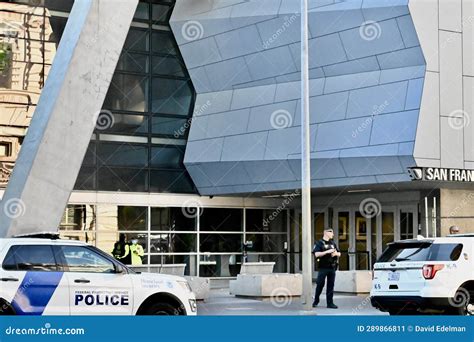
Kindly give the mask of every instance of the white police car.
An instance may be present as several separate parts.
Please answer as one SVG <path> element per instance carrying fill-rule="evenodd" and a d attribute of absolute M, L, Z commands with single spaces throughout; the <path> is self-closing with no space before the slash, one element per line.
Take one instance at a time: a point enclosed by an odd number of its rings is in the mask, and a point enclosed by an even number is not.
<path fill-rule="evenodd" d="M 375 308 L 393 315 L 430 314 L 442 313 L 443 314 L 470 315 L 474 314 L 474 235 L 465 234 L 439 238 L 421 238 L 391 243 L 374 266 L 371 296 L 371 303 Z"/>
<path fill-rule="evenodd" d="M 107 254 L 94 247 L 81 242 L 60 240 L 47 236 L 42 238 L 22 238 L 0 239 L 0 314 L 7 315 L 196 315 L 197 308 L 195 297 L 187 281 L 181 277 L 157 274 L 137 273 L 120 263 Z"/>

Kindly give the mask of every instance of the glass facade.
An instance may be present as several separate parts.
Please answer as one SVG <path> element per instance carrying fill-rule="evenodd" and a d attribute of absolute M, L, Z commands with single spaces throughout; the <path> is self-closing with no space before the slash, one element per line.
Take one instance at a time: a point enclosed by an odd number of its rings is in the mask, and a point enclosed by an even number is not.
<path fill-rule="evenodd" d="M 195 188 L 183 165 L 184 153 L 195 100 L 195 92 L 171 31 L 169 21 L 175 0 L 141 0 L 138 7 L 108 92 L 85 159 L 75 186 L 76 190 L 170 193 L 196 193 Z M 0 125 L 8 126 L 8 136 L 0 137 L 0 165 L 1 175 L 0 186 L 5 186 L 38 100 L 73 4 L 73 0 L 16 0 L 0 4 L 0 16 L 3 20 L 0 28 L 0 106 L 12 112 L 7 116 L 2 114 Z"/>
<path fill-rule="evenodd" d="M 143 260 L 144 265 L 177 264 L 186 264 L 185 274 L 212 277 L 233 277 L 239 273 L 242 260 L 246 259 L 250 262 L 261 261 L 276 261 L 275 272 L 287 272 L 287 256 L 284 243 L 289 243 L 289 229 L 288 210 L 279 211 L 266 209 L 212 208 L 200 208 L 199 214 L 192 215 L 189 213 L 197 213 L 197 208 L 193 211 L 179 207 L 150 207 L 107 205 L 68 205 L 60 227 L 61 238 L 88 242 L 106 252 L 112 253 L 115 244 L 123 233 L 127 241 L 135 239 L 143 246 L 145 253 Z"/>
<path fill-rule="evenodd" d="M 194 193 L 195 188 L 183 165 L 187 134 L 188 122 L 191 118 L 194 104 L 195 92 L 169 26 L 169 20 L 175 1 L 146 0 L 140 2 L 127 38 L 106 98 L 101 116 L 112 116 L 105 126 L 101 125 L 100 116 L 96 131 L 89 147 L 89 157 L 85 161 L 75 188 L 81 190 L 175 193 Z"/>

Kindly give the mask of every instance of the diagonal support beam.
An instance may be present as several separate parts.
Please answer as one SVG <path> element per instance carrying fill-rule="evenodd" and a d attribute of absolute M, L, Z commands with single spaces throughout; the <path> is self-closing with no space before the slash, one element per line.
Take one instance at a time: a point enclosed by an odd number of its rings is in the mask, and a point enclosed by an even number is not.
<path fill-rule="evenodd" d="M 93 132 L 139 0 L 76 0 L 47 80 L 14 169 L 0 206 L 0 238 L 16 235 L 58 230 L 59 225 L 74 185 Z"/>

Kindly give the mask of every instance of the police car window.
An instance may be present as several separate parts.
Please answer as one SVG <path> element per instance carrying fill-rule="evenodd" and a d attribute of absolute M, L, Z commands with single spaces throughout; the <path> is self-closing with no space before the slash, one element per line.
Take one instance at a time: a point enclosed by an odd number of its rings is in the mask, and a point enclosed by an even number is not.
<path fill-rule="evenodd" d="M 108 273 L 115 273 L 115 268 L 114 263 L 97 253 L 87 248 L 79 246 L 61 246 L 69 272 Z"/>
<path fill-rule="evenodd" d="M 14 253 L 10 250 L 7 254 L 3 262 L 2 267 L 5 270 L 17 270 L 17 267 L 15 262 Z"/>
<path fill-rule="evenodd" d="M 429 261 L 454 261 L 458 260 L 461 254 L 463 245 L 461 244 L 453 244 L 433 244 L 430 251 Z"/>
<path fill-rule="evenodd" d="M 442 244 L 420 243 L 396 243 L 389 246 L 389 248 L 383 253 L 378 262 L 390 262 L 395 261 L 399 262 L 408 261 L 457 261 L 461 253 L 463 245 L 461 244 Z"/>
<path fill-rule="evenodd" d="M 6 270 L 31 271 L 57 271 L 57 264 L 51 246 L 45 245 L 19 245 L 15 246 L 12 246 L 8 252 L 2 266 Z"/>
<path fill-rule="evenodd" d="M 390 245 L 384 252 L 378 261 L 379 262 L 405 261 L 422 261 L 426 260 L 429 254 L 431 243 L 396 243 Z"/>

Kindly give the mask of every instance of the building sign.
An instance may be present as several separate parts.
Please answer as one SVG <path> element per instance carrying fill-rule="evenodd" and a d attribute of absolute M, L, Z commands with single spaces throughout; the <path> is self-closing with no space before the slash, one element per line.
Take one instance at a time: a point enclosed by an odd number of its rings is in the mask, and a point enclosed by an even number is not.
<path fill-rule="evenodd" d="M 423 167 L 414 167 L 408 169 L 408 173 L 413 181 L 431 181 L 454 182 L 470 182 L 474 183 L 474 170 L 454 169 L 443 168 Z"/>

